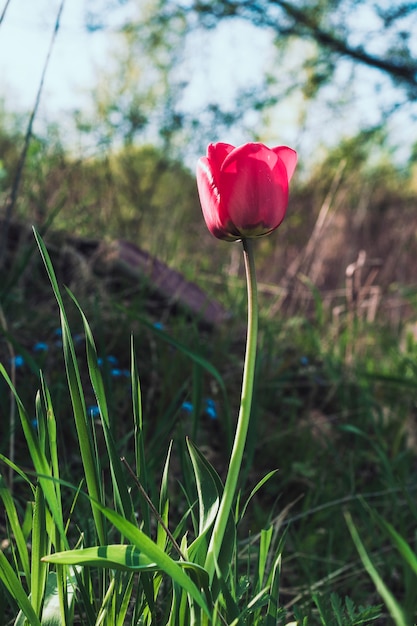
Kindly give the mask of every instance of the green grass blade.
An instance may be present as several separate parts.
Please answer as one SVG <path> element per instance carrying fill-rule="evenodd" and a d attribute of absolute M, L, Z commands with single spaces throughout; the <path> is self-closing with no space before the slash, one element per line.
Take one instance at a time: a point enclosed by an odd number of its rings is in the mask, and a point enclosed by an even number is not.
<path fill-rule="evenodd" d="M 43 492 L 39 486 L 36 489 L 32 531 L 31 577 L 32 582 L 31 587 L 31 601 L 35 612 L 39 615 L 44 594 L 47 576 L 48 565 L 41 561 L 41 557 L 48 552 L 48 537 L 46 529 L 46 505 Z"/>
<path fill-rule="evenodd" d="M 11 461 L 7 457 L 0 453 L 0 460 L 6 465 L 12 469 L 15 473 L 19 475 L 24 482 L 28 484 L 32 491 L 34 496 L 35 489 L 32 483 L 28 477 L 22 469 L 18 467 L 15 463 Z M 1 364 L 0 366 L 0 374 L 1 372 Z"/>
<path fill-rule="evenodd" d="M 95 505 L 117 530 L 140 551 L 159 567 L 157 568 L 164 572 L 177 584 L 184 588 L 187 593 L 197 602 L 208 615 L 207 604 L 198 589 L 201 588 L 208 590 L 208 576 L 206 571 L 196 564 L 187 562 L 179 562 L 174 560 L 167 554 L 154 542 L 137 527 L 118 513 L 96 502 Z M 92 497 L 89 494 L 79 490 L 70 483 L 60 479 L 60 483 L 71 489 L 76 490 L 77 494 L 81 494 L 89 499 Z M 184 573 L 184 569 L 189 570 L 192 577 L 198 581 L 198 586 Z M 46 555 L 43 559 L 47 562 L 54 560 L 54 555 Z M 56 479 L 49 477 L 50 482 L 54 482 Z M 62 552 L 61 556 L 67 554 L 67 552 Z"/>
<path fill-rule="evenodd" d="M 281 574 L 281 554 L 278 554 L 273 566 L 272 571 L 267 612 L 265 620 L 265 626 L 277 626 L 279 614 L 283 611 L 279 607 L 280 576 Z"/>
<path fill-rule="evenodd" d="M 417 556 L 410 546 L 400 534 L 395 529 L 391 524 L 384 519 L 375 511 L 371 509 L 371 513 L 374 518 L 390 538 L 400 554 L 416 575 L 417 575 Z"/>
<path fill-rule="evenodd" d="M 53 482 L 48 479 L 51 475 L 49 462 L 41 449 L 33 427 L 25 409 L 7 373 L 2 364 L 0 364 L 0 371 L 10 388 L 15 398 L 19 415 L 31 458 L 44 494 L 54 518 L 58 531 L 64 542 L 66 541 L 65 530 L 62 522 L 62 518 L 59 513 L 60 509 L 60 504 L 57 500 L 55 489 Z"/>
<path fill-rule="evenodd" d="M 46 556 L 41 560 L 49 563 L 107 568 L 123 571 L 164 571 L 181 587 L 207 612 L 207 607 L 203 597 L 190 577 L 186 576 L 183 570 L 188 570 L 201 588 L 208 589 L 208 576 L 204 569 L 191 562 L 178 562 L 173 560 L 146 536 L 129 522 L 131 527 L 130 531 L 140 544 L 143 550 L 134 545 L 116 545 L 98 546 L 76 550 L 70 550 Z M 153 555 L 155 559 L 150 558 L 149 553 Z M 148 554 L 144 553 L 144 549 L 148 550 Z M 119 531 L 123 531 L 118 525 Z M 107 513 L 112 513 L 109 509 Z"/>
<path fill-rule="evenodd" d="M 96 462 L 97 459 L 90 430 L 87 423 L 87 413 L 74 347 L 69 328 L 66 322 L 65 315 L 61 309 L 61 315 L 62 335 L 64 355 L 67 373 L 68 385 L 70 393 L 80 449 L 88 491 L 93 501 L 101 501 L 102 497 L 102 493 L 101 484 L 99 480 Z M 98 510 L 92 501 L 92 511 L 99 540 L 104 543 L 105 535 L 103 520 Z"/>
<path fill-rule="evenodd" d="M 359 534 L 349 513 L 345 513 L 345 518 L 351 535 L 363 564 L 366 570 L 373 581 L 378 592 L 385 604 L 396 625 L 397 626 L 409 626 L 409 624 L 403 609 L 395 599 L 391 592 L 385 584 L 372 562 L 360 538 Z"/>
<path fill-rule="evenodd" d="M 213 476 L 213 470 L 209 466 L 207 461 L 190 440 L 187 439 L 187 445 L 194 471 L 199 505 L 199 525 L 197 537 L 189 548 L 189 553 L 192 557 L 192 560 L 198 563 L 203 564 L 205 560 L 208 543 L 207 542 L 207 535 L 214 523 L 219 508 L 220 496 L 216 482 Z"/>
<path fill-rule="evenodd" d="M 29 450 L 41 488 L 47 502 L 54 521 L 55 541 L 59 548 L 67 545 L 65 530 L 62 514 L 62 509 L 60 497 L 60 489 L 56 490 L 57 481 L 52 480 L 50 464 L 46 456 L 46 436 L 39 393 L 37 397 L 36 407 L 40 425 L 40 435 L 38 439 L 22 403 L 9 378 L 0 364 L 0 370 L 5 378 L 13 392 L 17 403 L 19 414 Z M 32 581 L 32 587 L 35 591 L 35 604 L 39 604 L 44 592 L 44 565 L 38 568 L 35 563 L 34 570 L 37 578 Z M 31 529 L 35 534 L 33 540 L 34 556 L 38 550 L 39 559 L 44 547 L 44 539 L 47 533 L 43 533 L 42 541 L 38 533 L 36 526 Z M 58 590 L 61 595 L 61 607 L 65 610 L 62 593 L 66 590 L 61 585 Z M 45 505 L 42 501 L 41 507 L 42 511 L 38 510 L 35 515 L 42 515 L 45 510 Z M 37 524 L 41 518 L 35 516 L 33 521 Z M 39 503 L 44 499 L 38 493 Z M 49 448 L 53 444 L 53 440 L 49 442 Z M 38 585 L 37 590 L 33 585 Z"/>
<path fill-rule="evenodd" d="M 125 571 L 138 571 L 142 570 L 155 571 L 160 569 L 156 563 L 150 559 L 142 552 L 133 545 L 111 545 L 91 547 L 82 549 L 70 550 L 53 554 L 43 558 L 44 562 L 72 565 L 103 567 Z"/>
<path fill-rule="evenodd" d="M 168 484 L 169 469 L 172 447 L 172 440 L 169 446 L 162 476 L 159 500 L 159 512 L 162 521 L 166 528 L 169 529 L 169 507 Z M 162 524 L 158 522 L 157 533 L 157 537 L 156 542 L 160 548 L 164 550 L 168 540 L 168 536 L 166 531 Z"/>
<path fill-rule="evenodd" d="M 141 551 L 151 560 L 155 562 L 159 567 L 163 571 L 176 583 L 182 587 L 197 603 L 209 616 L 209 613 L 206 602 L 198 589 L 191 579 L 184 573 L 182 567 L 167 554 L 162 550 L 147 536 L 133 524 L 114 511 L 98 505 L 102 512 L 119 532 Z M 193 564 L 192 567 L 197 571 L 197 566 Z"/>
<path fill-rule="evenodd" d="M 45 595 L 45 600 L 42 613 L 42 626 L 59 626 L 67 624 L 68 626 L 72 623 L 69 615 L 62 615 L 62 603 L 59 592 L 59 588 L 62 584 L 58 575 L 54 572 L 49 572 L 47 580 Z M 72 607 L 74 601 L 76 585 L 75 575 L 71 575 L 66 578 L 65 583 L 65 606 Z"/>
<path fill-rule="evenodd" d="M 127 622 L 127 615 L 129 608 L 129 603 L 132 595 L 133 589 L 134 580 L 135 580 L 133 573 L 128 579 L 123 586 L 123 588 L 118 591 L 117 597 L 119 601 L 117 608 L 115 612 L 114 626 L 124 626 Z"/>
<path fill-rule="evenodd" d="M 262 587 L 264 581 L 265 571 L 266 566 L 268 561 L 270 547 L 274 529 L 272 525 L 269 528 L 261 530 L 260 542 L 259 546 L 258 557 L 258 569 L 257 584 L 258 588 Z"/>
<path fill-rule="evenodd" d="M 2 551 L 0 551 L 0 579 L 3 583 L 5 587 L 18 604 L 19 608 L 28 620 L 31 626 L 41 626 L 41 623 L 31 604 L 21 583 L 9 562 L 8 561 Z"/>
<path fill-rule="evenodd" d="M 251 500 L 254 496 L 268 480 L 274 476 L 279 470 L 272 470 L 263 477 L 256 485 L 252 490 L 249 496 L 240 513 L 239 518 L 239 522 L 244 516 L 246 511 L 249 504 Z"/>
<path fill-rule="evenodd" d="M 41 562 L 41 557 L 50 551 L 50 546 L 47 540 L 48 534 L 51 539 L 56 551 L 64 549 L 67 545 L 66 537 L 61 536 L 58 528 L 67 526 L 64 521 L 61 497 L 61 486 L 59 478 L 59 460 L 56 422 L 52 400 L 47 385 L 41 373 L 41 391 L 37 393 L 36 401 L 39 437 L 42 448 L 49 459 L 50 469 L 50 475 L 53 481 L 56 496 L 54 506 L 51 510 L 52 518 L 47 535 L 47 523 L 43 498 L 39 495 L 39 505 L 37 517 L 34 521 L 35 541 L 32 555 L 33 571 L 38 573 L 35 579 L 41 582 L 42 597 L 47 603 L 46 593 L 50 593 L 51 583 L 51 576 L 45 563 Z M 49 600 L 53 616 L 58 609 L 60 623 L 68 624 L 69 618 L 67 568 L 58 565 L 54 575 L 57 597 Z"/>
<path fill-rule="evenodd" d="M 4 507 L 7 517 L 11 532 L 14 537 L 18 552 L 21 566 L 29 588 L 31 583 L 31 575 L 28 550 L 26 541 L 22 531 L 21 523 L 18 516 L 14 501 L 8 489 L 3 476 L 0 475 L 0 497 L 3 502 Z"/>
<path fill-rule="evenodd" d="M 86 341 L 86 350 L 90 379 L 92 384 L 100 414 L 102 420 L 103 430 L 110 466 L 114 497 L 117 506 L 121 513 L 127 518 L 133 520 L 135 517 L 126 479 L 112 433 L 112 429 L 110 421 L 105 389 L 101 373 L 98 364 L 97 352 L 91 328 L 85 315 L 73 294 L 68 290 L 66 290 L 79 310 L 82 319 Z"/>
<path fill-rule="evenodd" d="M 142 403 L 140 381 L 134 343 L 134 339 L 132 335 L 131 340 L 131 374 L 132 396 L 132 403 L 134 423 L 134 433 L 135 455 L 136 475 L 146 493 L 148 493 L 148 479 L 146 463 L 143 424 L 143 420 Z M 149 506 L 140 492 L 139 499 L 145 534 L 150 535 L 150 517 Z"/>
<path fill-rule="evenodd" d="M 48 387 L 41 372 L 41 388 L 46 417 L 47 437 L 51 461 L 52 475 L 59 480 L 60 471 L 59 473 L 59 457 L 57 435 L 57 427 L 53 404 Z M 60 505 L 61 503 L 60 485 L 58 481 L 55 485 L 57 496 L 57 501 Z"/>
<path fill-rule="evenodd" d="M 236 525 L 232 511 L 227 521 L 224 537 L 218 559 L 216 570 L 222 573 L 225 580 L 229 573 L 232 559 L 236 548 Z M 210 476 L 216 487 L 217 492 L 220 498 L 223 491 L 223 485 L 219 476 L 212 466 L 192 442 L 187 441 L 188 448 L 193 451 L 193 455 L 197 456 L 199 466 L 203 468 L 201 476 L 205 475 Z M 189 550 L 191 555 L 193 552 L 192 547 L 199 552 L 203 550 L 204 544 L 200 547 L 199 542 L 200 540 L 198 536 Z M 214 598 L 216 598 L 221 586 L 214 581 L 211 590 Z M 194 563 L 195 556 L 191 557 Z"/>
<path fill-rule="evenodd" d="M 64 305 L 54 270 L 48 253 L 44 243 L 35 228 L 34 234 L 60 311 L 64 357 L 68 384 L 73 410 L 78 439 L 84 470 L 88 490 L 91 497 L 92 511 L 98 536 L 100 543 L 105 543 L 105 534 L 102 515 L 94 503 L 101 501 L 101 491 L 99 478 L 96 466 L 91 434 L 88 428 L 87 421 L 86 408 L 78 366 L 74 347 Z"/>

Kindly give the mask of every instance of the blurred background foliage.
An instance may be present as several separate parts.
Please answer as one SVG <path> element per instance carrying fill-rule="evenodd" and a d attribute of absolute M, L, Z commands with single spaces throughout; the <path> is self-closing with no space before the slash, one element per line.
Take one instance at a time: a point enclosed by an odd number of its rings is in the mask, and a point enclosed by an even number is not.
<path fill-rule="evenodd" d="M 408 226 L 414 218 L 414 197 L 416 190 L 416 143 L 408 129 L 415 123 L 417 93 L 416 52 L 412 35 L 417 26 L 417 10 L 412 2 L 374 3 L 352 0 L 289 3 L 275 0 L 210 2 L 163 0 L 94 2 L 83 8 L 84 28 L 92 36 L 103 33 L 109 42 L 82 110 L 69 106 L 60 121 L 49 119 L 41 103 L 31 127 L 27 112 L 13 113 L 13 103 L 4 93 L 0 116 L 1 198 L 4 214 L 40 225 L 54 215 L 55 227 L 85 236 L 128 238 L 190 276 L 190 258 L 195 277 L 227 265 L 229 272 L 237 272 L 234 250 L 212 242 L 204 232 L 194 182 L 194 163 L 209 141 L 263 141 L 269 144 L 289 144 L 299 152 L 300 161 L 288 215 L 277 247 L 274 238 L 261 243 L 261 275 L 271 282 L 279 282 L 298 253 L 307 246 L 324 202 L 331 202 L 326 215 L 327 236 L 319 248 L 331 257 L 323 260 L 318 287 L 342 287 L 345 268 L 364 247 L 369 257 L 383 257 L 393 244 L 414 251 L 415 240 L 398 221 L 399 212 Z M 325 269 L 337 260 L 331 250 L 335 236 L 330 226 L 338 231 L 346 251 L 338 258 L 339 270 Z M 385 285 L 411 280 L 411 268 L 395 271 L 391 268 L 384 279 Z M 5 29 L 12 3 L 6 3 L 0 28 Z M 18 166 L 26 142 L 28 150 L 21 173 Z M 63 2 L 58 7 L 56 30 L 58 36 Z M 17 177 L 20 194 L 12 196 Z M 55 18 L 49 5 L 49 19 Z"/>

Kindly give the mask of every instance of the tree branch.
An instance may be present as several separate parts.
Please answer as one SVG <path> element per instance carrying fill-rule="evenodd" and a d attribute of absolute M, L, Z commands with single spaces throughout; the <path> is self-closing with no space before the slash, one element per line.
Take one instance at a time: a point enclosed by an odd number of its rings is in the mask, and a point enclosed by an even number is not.
<path fill-rule="evenodd" d="M 284 10 L 287 15 L 294 19 L 294 32 L 300 35 L 306 34 L 317 41 L 324 46 L 336 53 L 368 66 L 378 69 L 404 82 L 414 90 L 413 97 L 417 99 L 417 60 L 410 59 L 407 63 L 400 63 L 394 62 L 388 59 L 369 54 L 362 46 L 352 47 L 348 45 L 347 41 L 321 28 L 316 20 L 312 18 L 310 13 L 299 9 L 285 0 L 269 0 L 270 2 L 279 6 Z"/>
<path fill-rule="evenodd" d="M 298 7 L 288 0 L 259 0 L 255 2 L 248 0 L 239 1 L 235 0 L 217 1 L 211 2 L 196 0 L 193 6 L 196 13 L 205 20 L 209 27 L 215 26 L 217 22 L 223 19 L 238 17 L 249 21 L 259 27 L 267 27 L 272 29 L 281 37 L 297 36 L 303 39 L 308 38 L 316 41 L 324 48 L 342 57 L 348 58 L 357 63 L 382 71 L 408 88 L 408 97 L 412 100 L 417 100 L 417 61 L 408 49 L 408 58 L 402 62 L 387 57 L 371 54 L 362 46 L 350 46 L 346 37 L 340 36 L 321 26 L 319 18 L 313 14 L 314 7 L 310 5 Z M 404 4 L 397 17 L 390 15 L 390 25 L 396 20 L 417 11 L 417 3 L 413 3 L 407 7 L 406 14 Z M 276 9 L 282 9 L 283 15 L 280 21 Z M 285 17 L 289 19 L 289 23 L 285 23 Z M 328 14 L 333 11 L 329 7 Z"/>

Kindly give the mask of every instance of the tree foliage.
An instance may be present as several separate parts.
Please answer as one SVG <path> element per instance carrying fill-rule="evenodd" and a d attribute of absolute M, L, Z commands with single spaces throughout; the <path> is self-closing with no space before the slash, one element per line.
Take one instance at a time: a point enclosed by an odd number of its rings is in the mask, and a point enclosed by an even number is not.
<path fill-rule="evenodd" d="M 382 1 L 371 3 L 361 0 L 323 0 L 290 2 L 286 0 L 259 0 L 255 2 L 230 0 L 213 2 L 196 0 L 189 9 L 183 8 L 187 12 L 194 11 L 203 26 L 212 27 L 222 19 L 233 18 L 242 18 L 250 21 L 258 27 L 272 29 L 282 42 L 286 42 L 291 38 L 314 41 L 327 57 L 329 70 L 335 67 L 340 58 L 347 58 L 356 63 L 363 64 L 385 73 L 398 85 L 404 88 L 411 100 L 417 100 L 417 58 L 413 45 L 413 30 L 417 25 L 417 2 L 387 3 Z M 316 77 L 320 84 L 320 71 Z"/>
<path fill-rule="evenodd" d="M 256 140 L 294 142 L 285 133 L 286 122 L 282 122 L 282 107 L 286 105 L 296 117 L 295 126 L 312 131 L 319 116 L 323 121 L 321 135 L 332 119 L 332 134 L 354 134 L 364 129 L 380 127 L 401 109 L 410 117 L 416 116 L 417 88 L 417 55 L 413 35 L 417 28 L 417 3 L 411 1 L 325 0 L 150 0 L 141 4 L 129 0 L 114 0 L 108 5 L 126 10 L 117 31 L 112 64 L 101 71 L 93 96 L 93 109 L 87 121 L 84 113 L 79 119 L 79 127 L 98 138 L 96 143 L 109 145 L 116 139 L 129 143 L 138 139 L 152 142 L 177 157 L 193 156 L 201 152 L 208 140 L 252 138 Z M 232 101 L 226 99 L 220 82 L 215 80 L 204 101 L 198 98 L 199 85 L 204 84 L 207 67 L 219 41 L 216 34 L 221 33 L 225 62 L 217 70 L 220 77 L 228 63 L 235 64 L 236 86 Z M 268 42 L 270 54 L 263 66 L 259 61 L 246 83 L 238 82 L 247 59 L 255 59 L 259 53 L 255 38 Z M 87 22 L 88 29 L 110 28 L 112 11 L 106 13 L 102 0 L 96 0 L 95 11 L 90 10 Z M 233 32 L 239 34 L 243 24 L 250 30 L 242 31 L 243 40 L 237 43 L 244 53 L 229 48 Z"/>

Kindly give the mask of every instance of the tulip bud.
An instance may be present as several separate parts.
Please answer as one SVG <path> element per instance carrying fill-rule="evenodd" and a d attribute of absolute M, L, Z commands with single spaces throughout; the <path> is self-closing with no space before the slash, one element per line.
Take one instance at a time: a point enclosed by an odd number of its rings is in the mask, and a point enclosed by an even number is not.
<path fill-rule="evenodd" d="M 208 145 L 207 156 L 199 158 L 197 168 L 197 182 L 199 195 L 204 217 L 208 228 L 215 237 L 229 241 L 234 241 L 244 238 L 253 238 L 268 234 L 277 228 L 285 217 L 288 202 L 289 182 L 295 169 L 297 158 L 296 152 L 290 148 L 283 146 L 270 149 L 261 143 L 248 143 L 237 148 L 224 142 Z"/>

